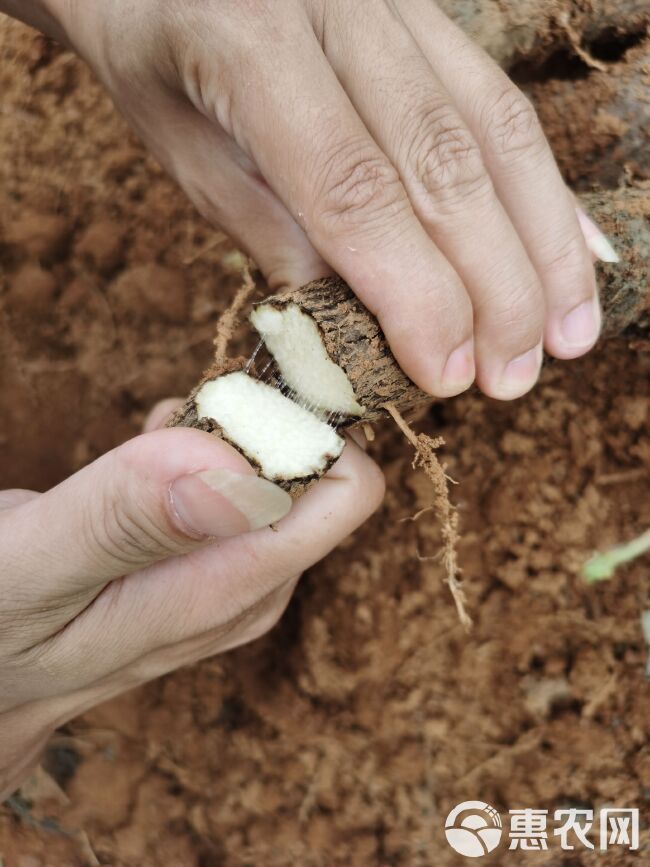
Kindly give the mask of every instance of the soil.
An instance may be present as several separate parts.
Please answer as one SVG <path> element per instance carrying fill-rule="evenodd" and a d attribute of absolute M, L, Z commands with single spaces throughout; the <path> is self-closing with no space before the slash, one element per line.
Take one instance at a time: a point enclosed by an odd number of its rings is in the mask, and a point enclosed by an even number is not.
<path fill-rule="evenodd" d="M 386 471 L 388 491 L 383 507 L 362 529 L 305 576 L 289 609 L 274 632 L 249 647 L 186 669 L 104 705 L 67 725 L 51 743 L 42 769 L 19 799 L 0 807 L 0 861 L 4 867 L 75 867 L 96 863 L 121 867 L 335 867 L 463 864 L 444 841 L 443 818 L 458 801 L 484 799 L 499 809 L 635 806 L 642 812 L 641 852 L 561 852 L 554 841 L 544 856 L 501 850 L 481 863 L 505 865 L 632 865 L 650 858 L 650 697 L 644 673 L 648 654 L 640 627 L 640 613 L 650 607 L 647 559 L 621 569 L 613 581 L 586 587 L 578 572 L 592 551 L 633 537 L 650 525 L 648 420 L 649 345 L 640 335 L 604 342 L 584 360 L 549 365 L 532 395 L 504 405 L 473 392 L 434 406 L 414 420 L 417 431 L 447 439 L 441 455 L 457 484 L 452 491 L 461 519 L 460 563 L 474 628 L 468 636 L 460 624 L 438 560 L 439 531 L 430 513 L 403 522 L 431 501 L 429 483 L 411 469 L 411 448 L 390 422 L 379 427 L 371 449 Z M 0 428 L 2 485 L 45 489 L 138 431 L 149 407 L 159 398 L 188 392 L 210 360 L 216 319 L 241 282 L 241 256 L 200 217 L 128 131 L 86 68 L 73 57 L 18 25 L 3 22 L 0 31 Z M 559 154 L 576 178 L 599 179 L 584 152 Z M 580 100 L 597 102 L 599 71 L 589 69 L 580 83 Z M 536 100 L 561 87 L 548 70 L 529 87 Z M 553 142 L 563 141 L 558 111 L 541 111 Z M 581 137 L 600 134 L 585 123 Z"/>

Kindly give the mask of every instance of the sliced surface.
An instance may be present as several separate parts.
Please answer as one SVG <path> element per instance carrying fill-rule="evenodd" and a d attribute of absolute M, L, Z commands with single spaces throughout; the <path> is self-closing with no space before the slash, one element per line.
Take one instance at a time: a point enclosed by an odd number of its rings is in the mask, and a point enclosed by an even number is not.
<path fill-rule="evenodd" d="M 205 383 L 195 397 L 199 418 L 211 418 L 222 428 L 227 438 L 239 447 L 246 456 L 260 466 L 265 477 L 270 480 L 287 481 L 322 473 L 343 449 L 344 441 L 332 428 L 282 394 L 276 387 L 256 381 L 242 372 L 236 372 Z"/>
<path fill-rule="evenodd" d="M 263 339 L 270 353 L 274 356 L 285 382 L 296 394 L 296 400 L 302 404 L 326 413 L 339 413 L 346 416 L 362 416 L 365 410 L 357 401 L 353 388 L 344 371 L 329 358 L 316 323 L 294 303 L 280 309 L 268 303 L 256 307 L 250 317 L 252 323 Z"/>

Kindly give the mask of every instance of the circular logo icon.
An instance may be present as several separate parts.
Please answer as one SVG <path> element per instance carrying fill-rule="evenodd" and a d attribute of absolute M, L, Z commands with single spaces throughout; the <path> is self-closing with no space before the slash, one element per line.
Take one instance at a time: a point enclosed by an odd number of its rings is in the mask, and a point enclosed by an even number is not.
<path fill-rule="evenodd" d="M 502 823 L 499 814 L 496 809 L 484 802 L 478 801 L 466 801 L 453 808 L 447 817 L 445 824 L 445 832 L 448 843 L 455 851 L 464 856 L 472 858 L 481 857 L 493 851 L 499 844 L 502 833 Z"/>

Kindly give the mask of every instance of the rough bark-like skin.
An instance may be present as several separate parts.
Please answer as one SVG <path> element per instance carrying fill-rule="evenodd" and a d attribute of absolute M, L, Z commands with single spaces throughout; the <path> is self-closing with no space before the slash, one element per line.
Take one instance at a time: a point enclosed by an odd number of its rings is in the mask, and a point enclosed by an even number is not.
<path fill-rule="evenodd" d="M 622 62 L 608 64 L 606 70 L 592 70 L 585 77 L 574 80 L 552 78 L 534 83 L 527 88 L 534 103 L 564 177 L 574 189 L 591 189 L 595 184 L 614 189 L 629 179 L 650 180 L 650 35 L 642 43 L 627 51 Z"/>
<path fill-rule="evenodd" d="M 572 49 L 567 23 L 578 39 L 582 48 L 588 52 L 591 44 L 609 35 L 614 41 L 616 36 L 628 33 L 641 33 L 650 23 L 650 3 L 645 0 L 522 0 L 439 0 L 439 5 L 459 26 L 491 55 L 505 70 L 521 59 L 543 60 L 563 46 Z"/>
<path fill-rule="evenodd" d="M 387 414 L 381 407 L 388 402 L 394 403 L 401 412 L 429 400 L 429 396 L 416 387 L 399 367 L 376 320 L 354 294 L 348 285 L 337 276 L 314 281 L 298 289 L 265 299 L 263 303 L 281 309 L 293 303 L 311 317 L 318 326 L 327 352 L 332 361 L 344 371 L 353 387 L 357 401 L 367 410 L 362 421 L 373 421 Z M 343 425 L 357 422 L 357 417 L 346 420 Z"/>
<path fill-rule="evenodd" d="M 589 193 L 579 197 L 584 208 L 593 218 L 611 240 L 620 257 L 619 264 L 598 263 L 597 268 L 603 313 L 603 336 L 609 337 L 619 335 L 631 325 L 640 332 L 650 328 L 650 186 L 646 188 L 635 188 Z"/>

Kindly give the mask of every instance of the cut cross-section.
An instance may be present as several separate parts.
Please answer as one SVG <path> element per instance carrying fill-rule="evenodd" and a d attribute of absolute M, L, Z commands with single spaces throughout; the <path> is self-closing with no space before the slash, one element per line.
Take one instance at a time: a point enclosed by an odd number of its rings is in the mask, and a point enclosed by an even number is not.
<path fill-rule="evenodd" d="M 357 400 L 353 387 L 344 371 L 332 361 L 327 352 L 317 325 L 314 320 L 295 304 L 288 304 L 281 308 L 268 304 L 261 304 L 253 310 L 250 319 L 274 358 L 285 383 L 294 394 L 297 401 L 315 411 L 327 414 L 338 414 L 344 417 L 362 417 L 364 409 Z"/>
<path fill-rule="evenodd" d="M 214 420 L 225 437 L 253 463 L 259 466 L 264 477 L 272 481 L 285 482 L 322 475 L 342 452 L 345 442 L 335 430 L 307 410 L 283 395 L 277 388 L 253 379 L 243 372 L 235 372 L 204 383 L 194 397 L 198 418 Z"/>

